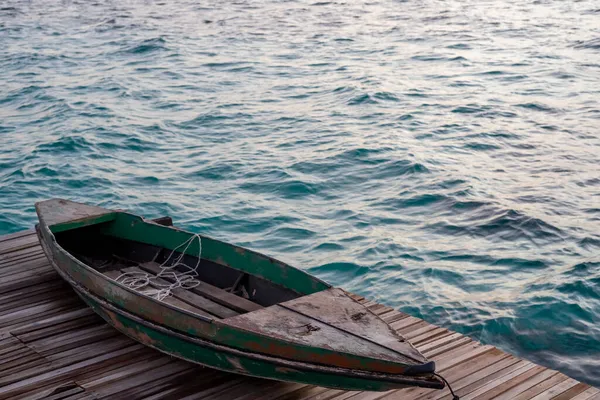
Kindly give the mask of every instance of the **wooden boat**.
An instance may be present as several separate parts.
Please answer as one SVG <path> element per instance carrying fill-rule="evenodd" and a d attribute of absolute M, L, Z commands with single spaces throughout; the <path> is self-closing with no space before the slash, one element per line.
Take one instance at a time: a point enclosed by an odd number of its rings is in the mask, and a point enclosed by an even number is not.
<path fill-rule="evenodd" d="M 182 359 L 221 370 L 263 378 L 311 384 L 348 390 L 369 390 L 378 391 L 411 386 L 442 389 L 445 383 L 434 375 L 436 365 L 428 360 L 384 321 L 344 292 L 300 270 L 261 254 L 201 235 L 201 258 L 199 241 L 192 240 L 196 235 L 173 227 L 165 221 L 149 221 L 130 213 L 56 199 L 36 203 L 39 222 L 36 228 L 43 248 L 53 266 L 91 308 L 115 328 L 143 344 Z M 125 273 L 159 274 L 164 265 L 170 265 L 177 256 L 188 266 L 199 264 L 196 287 L 190 288 L 174 288 L 168 297 L 158 300 L 142 288 L 135 289 L 118 280 Z M 163 275 L 162 280 L 168 281 L 173 277 Z"/>

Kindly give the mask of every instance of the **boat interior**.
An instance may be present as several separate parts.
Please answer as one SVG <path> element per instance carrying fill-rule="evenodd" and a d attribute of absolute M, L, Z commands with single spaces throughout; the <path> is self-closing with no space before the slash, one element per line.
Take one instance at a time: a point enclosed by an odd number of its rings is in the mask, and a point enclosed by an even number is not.
<path fill-rule="evenodd" d="M 195 279 L 199 282 L 197 286 L 189 289 L 181 288 L 173 289 L 170 296 L 162 300 L 171 305 L 196 314 L 216 319 L 228 318 L 301 297 L 302 295 L 290 289 L 245 272 L 201 258 Z M 112 279 L 118 279 L 123 273 L 158 275 L 161 271 L 161 265 L 170 266 L 181 254 L 170 250 L 147 244 L 118 238 L 103 234 L 103 223 L 60 232 L 55 234 L 58 244 L 81 262 Z M 192 268 L 199 262 L 197 257 L 186 254 L 181 261 Z M 152 282 L 168 284 L 173 281 L 173 277 L 166 274 L 158 278 L 153 277 Z M 172 224 L 170 218 L 164 217 L 153 221 L 167 226 Z M 187 271 L 184 267 L 177 270 L 182 273 Z M 143 291 L 148 288 L 144 287 L 137 290 Z"/>

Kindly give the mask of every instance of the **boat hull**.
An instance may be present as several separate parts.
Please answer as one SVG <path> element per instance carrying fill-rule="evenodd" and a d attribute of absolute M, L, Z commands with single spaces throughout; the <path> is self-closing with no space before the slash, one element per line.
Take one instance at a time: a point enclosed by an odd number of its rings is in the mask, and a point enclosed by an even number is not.
<path fill-rule="evenodd" d="M 416 386 L 439 389 L 445 385 L 433 375 L 435 366 L 387 324 L 343 292 L 293 267 L 252 251 L 204 237 L 196 242 L 194 234 L 148 221 L 132 214 L 56 199 L 35 204 L 41 222 L 36 228 L 43 249 L 54 268 L 74 289 L 82 299 L 112 326 L 143 344 L 179 358 L 216 369 L 263 378 L 311 384 L 348 390 L 368 390 L 377 391 Z M 195 243 L 209 267 L 202 270 L 204 290 L 197 293 L 207 296 L 186 297 L 187 305 L 172 299 L 160 301 L 119 282 L 117 277 L 130 269 L 152 270 L 154 261 L 165 250 L 173 252 L 189 241 L 181 254 L 191 258 L 187 262 L 194 265 L 194 252 L 187 247 Z M 245 277 L 248 291 L 245 299 L 227 291 Z M 114 258 L 133 263 L 132 268 L 114 262 Z M 189 306 L 200 301 L 200 308 Z"/>
<path fill-rule="evenodd" d="M 53 267 L 62 278 L 68 282 L 80 298 L 101 317 L 114 328 L 140 343 L 159 351 L 186 361 L 227 372 L 266 379 L 309 384 L 338 389 L 368 391 L 384 391 L 415 386 L 414 380 L 409 377 L 393 376 L 292 361 L 235 349 L 169 329 L 132 314 L 96 295 L 78 283 L 62 268 L 46 245 L 39 229 L 38 234 L 41 244 Z M 430 383 L 420 382 L 419 386 L 435 388 L 439 388 L 439 384 L 434 381 Z"/>
<path fill-rule="evenodd" d="M 391 382 L 381 381 L 360 373 L 354 374 L 332 368 L 312 368 L 306 365 L 301 366 L 294 363 L 260 356 L 217 346 L 175 332 L 171 332 L 164 328 L 151 324 L 132 315 L 113 308 L 104 302 L 76 289 L 77 294 L 99 315 L 107 322 L 121 332 L 140 343 L 167 354 L 193 363 L 227 372 L 266 379 L 308 384 L 345 390 L 376 391 L 383 391 L 407 387 L 399 382 Z"/>

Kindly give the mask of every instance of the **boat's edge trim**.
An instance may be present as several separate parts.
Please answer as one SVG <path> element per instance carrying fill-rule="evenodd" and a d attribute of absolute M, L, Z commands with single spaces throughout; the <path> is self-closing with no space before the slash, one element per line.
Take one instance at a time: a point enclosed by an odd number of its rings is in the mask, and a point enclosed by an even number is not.
<path fill-rule="evenodd" d="M 82 218 L 60 223 L 54 224 L 49 226 L 50 230 L 53 234 L 63 232 L 68 230 L 72 230 L 82 228 L 88 226 L 99 224 L 107 222 L 114 221 L 117 217 L 118 212 L 111 211 L 106 213 L 97 215 L 89 216 Z"/>
<path fill-rule="evenodd" d="M 290 269 L 295 270 L 313 280 L 320 285 L 322 285 L 321 289 L 306 293 L 286 286 L 282 283 L 261 274 L 253 274 L 259 277 L 274 284 L 283 286 L 300 294 L 305 295 L 335 287 L 323 280 L 309 273 L 302 269 L 293 266 L 287 263 L 263 253 L 260 253 L 251 249 L 201 234 L 196 234 L 181 228 L 173 226 L 166 226 L 154 223 L 141 216 L 125 211 L 118 211 L 119 215 L 127 216 L 135 220 L 146 224 L 153 225 L 162 229 L 167 229 L 189 235 L 198 235 L 200 238 L 209 240 L 220 245 L 229 246 L 237 253 L 245 253 L 259 258 L 263 258 L 272 264 L 278 264 Z M 217 259 L 212 259 L 206 258 L 211 261 L 242 272 L 250 272 L 229 264 Z M 118 232 L 113 232 L 118 237 L 130 240 L 135 240 L 128 237 L 118 234 Z M 118 216 L 114 221 L 120 222 Z M 153 244 L 159 246 L 169 248 L 161 245 Z M 186 254 L 194 255 L 189 253 Z"/>

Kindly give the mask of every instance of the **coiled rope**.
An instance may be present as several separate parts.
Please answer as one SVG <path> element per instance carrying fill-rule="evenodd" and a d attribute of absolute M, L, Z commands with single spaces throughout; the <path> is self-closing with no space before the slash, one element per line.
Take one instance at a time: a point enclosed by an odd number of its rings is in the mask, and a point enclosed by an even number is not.
<path fill-rule="evenodd" d="M 160 271 L 156 276 L 145 272 L 125 272 L 118 276 L 116 280 L 126 286 L 161 301 L 170 296 L 173 290 L 178 288 L 191 289 L 199 285 L 200 281 L 196 278 L 198 275 L 197 270 L 200 264 L 202 249 L 201 235 L 195 234 L 172 250 L 170 254 L 160 266 Z M 196 264 L 193 268 L 184 263 L 183 259 L 188 249 L 196 238 L 198 241 L 198 260 Z M 181 253 L 174 261 L 171 265 L 166 265 L 177 250 L 185 245 L 185 247 Z M 173 281 L 166 284 L 165 280 Z"/>

